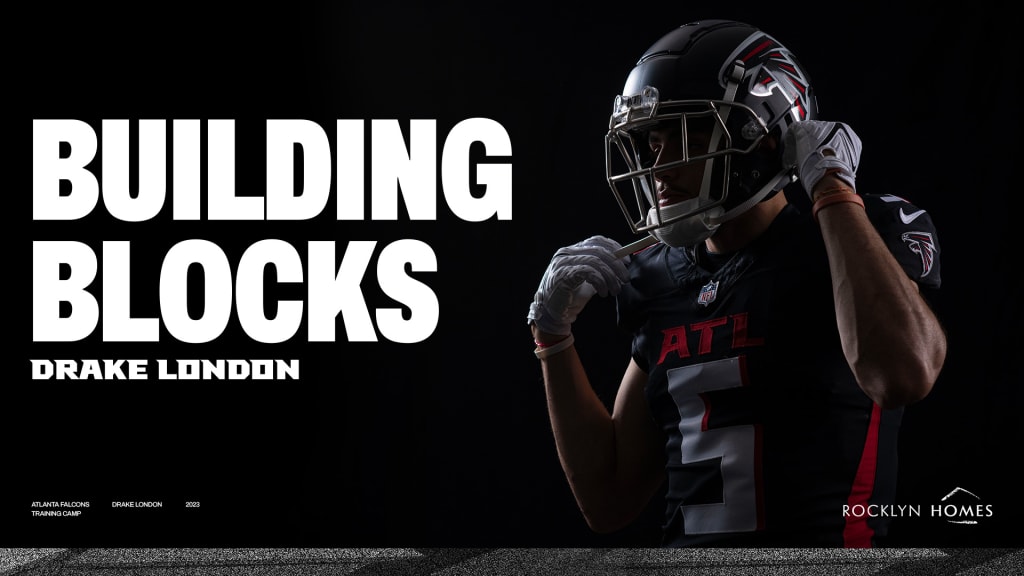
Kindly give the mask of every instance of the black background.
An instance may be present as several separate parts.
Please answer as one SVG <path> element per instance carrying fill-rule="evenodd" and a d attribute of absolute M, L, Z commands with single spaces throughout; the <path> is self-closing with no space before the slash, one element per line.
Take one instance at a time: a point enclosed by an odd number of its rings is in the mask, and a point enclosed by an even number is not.
<path fill-rule="evenodd" d="M 10 204 L 8 301 L 12 310 L 7 341 L 14 350 L 4 381 L 3 540 L 17 546 L 382 546 L 461 547 L 657 545 L 657 509 L 620 534 L 598 536 L 585 527 L 557 462 L 525 314 L 537 283 L 553 250 L 597 233 L 632 240 L 604 180 L 603 138 L 611 102 L 636 59 L 652 42 L 677 24 L 709 17 L 736 18 L 759 26 L 791 49 L 810 72 L 823 118 L 848 122 L 865 142 L 857 186 L 863 191 L 896 193 L 929 210 L 939 230 L 944 286 L 935 307 L 950 335 L 948 362 L 931 396 L 906 410 L 901 442 L 900 503 L 928 506 L 959 486 L 992 505 L 995 517 L 971 527 L 929 518 L 897 520 L 891 546 L 1016 546 L 1020 540 L 1009 528 L 1024 511 L 1015 462 L 1020 457 L 1020 293 L 1018 249 L 1009 228 L 1020 132 L 1017 45 L 1009 15 L 978 2 L 968 11 L 906 11 L 860 7 L 841 14 L 770 3 L 722 6 L 645 3 L 574 8 L 519 2 L 455 7 L 376 4 L 254 6 L 236 11 L 198 3 L 154 4 L 117 12 L 46 4 L 8 22 L 23 33 L 5 39 L 12 75 L 5 80 L 13 129 L 6 131 Z M 437 222 L 335 222 L 328 213 L 308 222 L 173 222 L 166 210 L 146 223 L 116 222 L 100 207 L 74 223 L 31 220 L 31 120 L 74 117 L 99 129 L 100 119 L 236 119 L 238 195 L 262 195 L 265 185 L 264 121 L 275 117 L 318 121 L 334 143 L 334 119 L 436 119 L 439 149 L 452 125 L 477 115 L 501 122 L 513 142 L 513 220 L 466 223 L 450 214 L 439 188 Z M 309 240 L 336 240 L 340 257 L 348 241 L 417 238 L 434 248 L 439 271 L 418 276 L 440 299 L 440 321 L 432 337 L 419 344 L 346 343 L 341 323 L 336 343 L 307 343 L 303 331 L 281 345 L 256 344 L 233 323 L 220 338 L 204 345 L 180 345 L 165 333 L 160 344 L 103 343 L 98 331 L 80 343 L 32 343 L 30 302 L 32 240 L 79 240 L 99 253 L 101 240 L 132 241 L 132 310 L 136 316 L 157 316 L 159 266 L 169 247 L 190 237 L 214 240 L 235 264 L 248 245 L 265 238 L 285 238 L 303 255 Z M 301 358 L 300 381 L 32 381 L 30 358 Z M 594 300 L 576 327 L 578 346 L 601 396 L 610 400 L 627 357 L 627 339 L 613 331 L 614 309 L 608 301 Z M 29 518 L 31 501 L 90 501 L 82 518 Z M 160 511 L 110 511 L 111 500 L 163 500 Z M 377 290 L 371 262 L 364 293 L 370 310 L 396 306 Z M 282 297 L 303 298 L 302 286 L 285 286 Z M 199 511 L 181 508 L 191 499 L 202 502 Z"/>

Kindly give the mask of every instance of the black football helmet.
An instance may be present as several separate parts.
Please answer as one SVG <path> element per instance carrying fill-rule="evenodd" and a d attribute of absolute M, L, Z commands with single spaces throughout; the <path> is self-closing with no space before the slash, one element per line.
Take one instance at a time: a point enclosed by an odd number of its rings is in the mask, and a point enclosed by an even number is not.
<path fill-rule="evenodd" d="M 806 72 L 791 52 L 772 37 L 748 24 L 727 20 L 708 20 L 682 25 L 659 39 L 643 54 L 627 78 L 621 95 L 616 96 L 606 139 L 606 169 L 608 182 L 634 233 L 647 233 L 672 246 L 691 246 L 710 236 L 723 223 L 776 193 L 795 178 L 795 171 L 782 163 L 782 141 L 791 123 L 817 118 L 817 104 Z M 661 206 L 657 198 L 657 176 L 669 170 L 703 162 L 702 182 L 697 197 Z M 657 165 L 647 139 L 652 130 L 677 130 L 681 139 L 682 159 Z M 687 142 L 698 132 L 702 134 L 700 149 Z"/>

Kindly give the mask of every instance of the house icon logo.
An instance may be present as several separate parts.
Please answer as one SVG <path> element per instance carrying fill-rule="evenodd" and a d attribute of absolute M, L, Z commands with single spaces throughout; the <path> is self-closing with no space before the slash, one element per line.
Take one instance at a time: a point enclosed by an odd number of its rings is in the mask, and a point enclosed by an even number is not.
<path fill-rule="evenodd" d="M 961 487 L 957 487 L 941 498 L 940 503 L 931 505 L 930 512 L 932 517 L 945 519 L 948 523 L 964 525 L 977 525 L 981 519 L 993 517 L 993 509 L 991 504 L 985 504 L 977 494 Z"/>

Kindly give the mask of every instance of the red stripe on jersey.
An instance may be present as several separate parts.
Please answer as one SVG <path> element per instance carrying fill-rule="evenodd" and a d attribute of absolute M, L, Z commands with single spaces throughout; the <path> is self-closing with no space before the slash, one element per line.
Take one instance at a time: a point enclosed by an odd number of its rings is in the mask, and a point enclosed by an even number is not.
<path fill-rule="evenodd" d="M 699 393 L 698 396 L 702 401 L 704 405 L 704 411 L 701 423 L 701 431 L 705 433 L 708 429 L 708 422 L 711 409 L 710 401 L 705 393 Z"/>
<path fill-rule="evenodd" d="M 871 415 L 860 461 L 848 499 L 848 510 L 852 510 L 854 505 L 862 505 L 865 510 L 873 490 L 877 467 L 878 445 L 878 433 L 880 422 L 880 408 L 877 404 L 873 404 Z M 846 523 L 843 534 L 845 548 L 871 548 L 871 539 L 874 532 L 867 524 L 868 514 L 858 516 L 846 514 Z"/>

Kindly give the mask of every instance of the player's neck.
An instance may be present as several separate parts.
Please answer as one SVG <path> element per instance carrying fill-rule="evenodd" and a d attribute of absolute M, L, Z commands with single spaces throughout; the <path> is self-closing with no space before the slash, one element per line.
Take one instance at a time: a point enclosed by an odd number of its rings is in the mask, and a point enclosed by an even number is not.
<path fill-rule="evenodd" d="M 704 242 L 709 252 L 725 254 L 734 252 L 741 249 L 762 234 L 786 205 L 787 200 L 783 192 L 779 192 L 770 199 L 757 204 L 739 216 L 727 222 L 723 223 L 713 235 Z"/>

